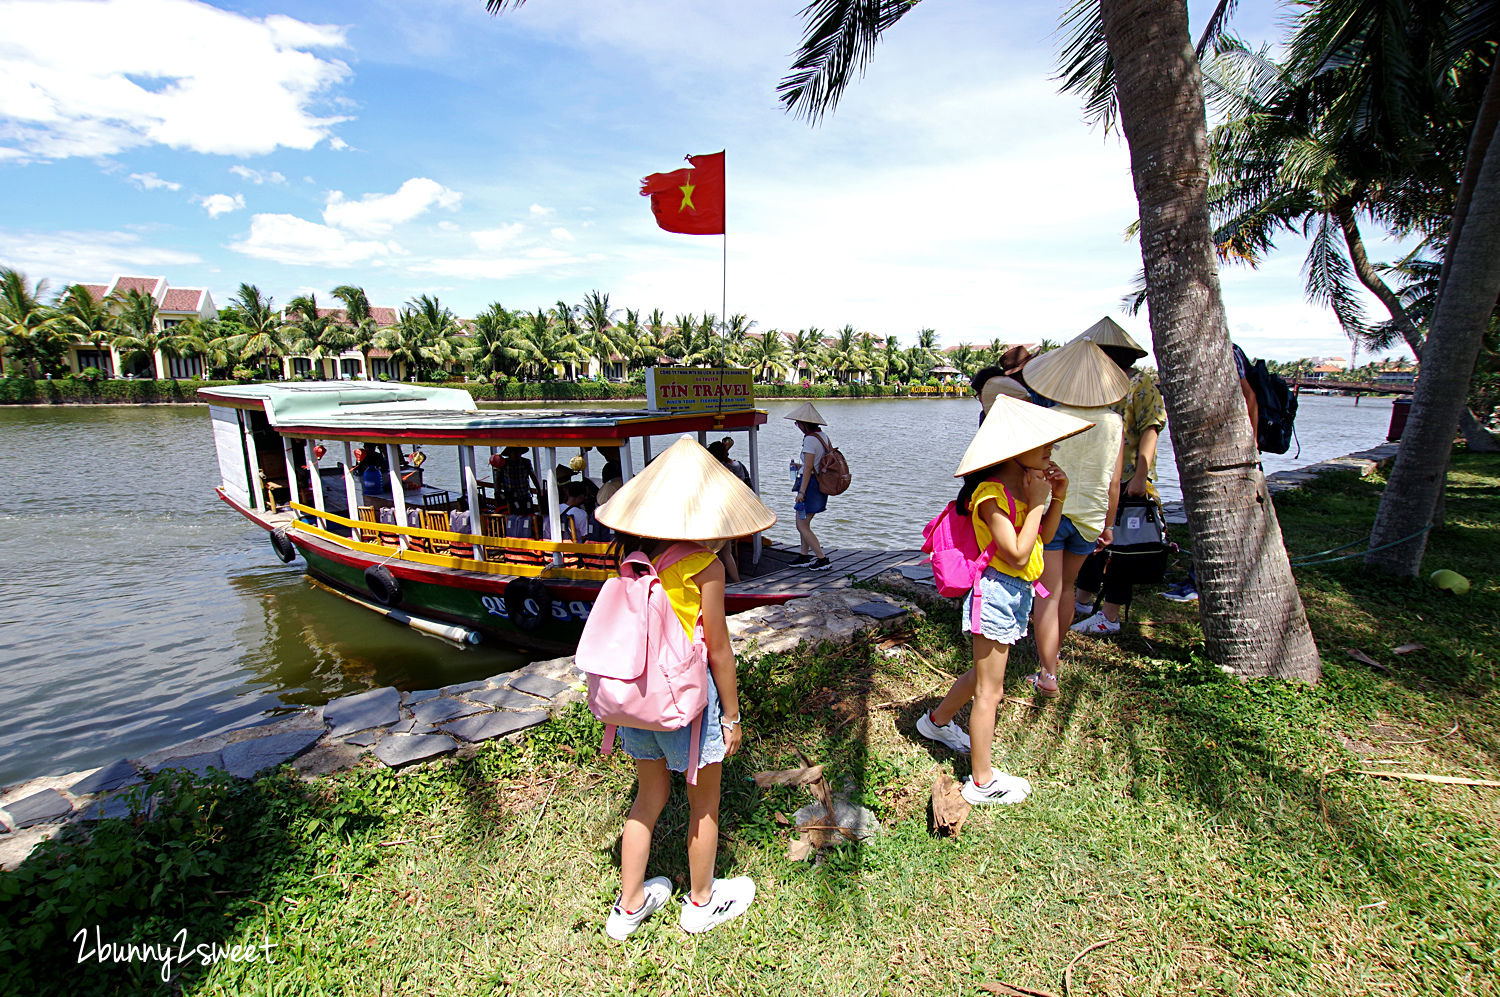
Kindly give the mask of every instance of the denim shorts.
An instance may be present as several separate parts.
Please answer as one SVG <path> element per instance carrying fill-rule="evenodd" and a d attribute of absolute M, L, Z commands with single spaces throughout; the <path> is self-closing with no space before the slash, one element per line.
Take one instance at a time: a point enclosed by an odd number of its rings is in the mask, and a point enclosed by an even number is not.
<path fill-rule="evenodd" d="M 982 636 L 1006 644 L 1015 644 L 1028 633 L 1028 620 L 1033 600 L 1032 583 L 989 567 L 980 578 L 978 585 L 980 601 L 980 632 Z M 972 633 L 971 608 L 975 595 L 972 591 L 963 597 L 962 626 L 965 633 Z"/>
<path fill-rule="evenodd" d="M 827 506 L 827 496 L 823 493 L 815 476 L 808 480 L 803 509 L 797 512 L 796 519 L 805 520 L 824 511 Z M 801 486 L 801 478 L 799 477 L 796 488 L 800 490 Z"/>
<path fill-rule="evenodd" d="M 683 772 L 687 771 L 693 724 L 671 731 L 653 731 L 621 727 L 617 729 L 617 737 L 622 750 L 636 760 L 650 760 L 665 759 L 670 771 Z M 710 676 L 708 684 L 708 700 L 703 716 L 701 741 L 699 751 L 699 768 L 724 761 L 726 748 L 720 723 L 723 715 L 716 687 Z"/>
<path fill-rule="evenodd" d="M 1054 539 L 1044 545 L 1044 549 L 1050 551 L 1062 549 L 1067 553 L 1084 556 L 1093 552 L 1096 546 L 1095 541 L 1086 540 L 1067 516 L 1062 515 Z"/>

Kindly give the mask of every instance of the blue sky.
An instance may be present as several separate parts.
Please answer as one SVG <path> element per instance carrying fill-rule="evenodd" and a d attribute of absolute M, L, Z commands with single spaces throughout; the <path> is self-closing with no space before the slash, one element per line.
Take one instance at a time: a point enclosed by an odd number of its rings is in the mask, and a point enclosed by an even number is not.
<path fill-rule="evenodd" d="M 534 0 L 498 19 L 485 14 L 482 0 L 314 0 L 207 4 L 191 0 L 0 0 L 0 261 L 56 288 L 76 280 L 103 282 L 116 273 L 165 275 L 174 286 L 208 286 L 221 306 L 246 281 L 280 302 L 352 282 L 389 307 L 428 292 L 465 317 L 493 303 L 528 310 L 604 290 L 614 306 L 680 312 L 720 311 L 721 239 L 660 232 L 637 188 L 644 174 L 678 168 L 684 154 L 728 151 L 728 312 L 745 312 L 761 329 L 853 326 L 910 343 L 929 325 L 944 343 L 1066 339 L 1108 313 L 1148 343 L 1146 316 L 1123 316 L 1119 303 L 1141 266 L 1137 247 L 1123 236 L 1136 211 L 1124 141 L 1084 122 L 1077 97 L 1058 95 L 1053 80 L 1061 2 L 927 0 L 886 35 L 866 76 L 819 127 L 782 112 L 774 94 L 801 36 L 800 0 L 710 4 L 697 0 Z M 1303 301 L 1300 241 L 1290 239 L 1260 270 L 1228 269 L 1222 277 L 1232 336 L 1252 354 L 1282 359 L 1350 352 L 1331 314 Z M 1278 39 L 1280 8 L 1245 3 L 1234 26 L 1250 40 Z M 1375 259 L 1396 257 L 1397 244 L 1375 238 Z"/>

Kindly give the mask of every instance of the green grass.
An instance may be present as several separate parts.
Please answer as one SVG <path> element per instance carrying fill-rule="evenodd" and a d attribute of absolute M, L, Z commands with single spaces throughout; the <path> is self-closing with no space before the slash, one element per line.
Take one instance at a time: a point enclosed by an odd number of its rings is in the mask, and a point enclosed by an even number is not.
<path fill-rule="evenodd" d="M 275 963 L 188 966 L 176 985 L 190 994 L 972 994 L 998 980 L 1061 994 L 1064 967 L 1093 942 L 1111 940 L 1074 967 L 1074 994 L 1474 994 L 1500 992 L 1500 790 L 1372 779 L 1359 768 L 1500 777 L 1494 649 L 1500 641 L 1500 460 L 1461 455 L 1455 459 L 1446 525 L 1432 532 L 1427 568 L 1454 567 L 1474 582 L 1468 597 L 1366 575 L 1357 559 L 1297 572 L 1325 667 L 1319 685 L 1234 681 L 1201 658 L 1196 609 L 1143 596 L 1122 640 L 1065 646 L 1064 696 L 1037 709 L 1021 698 L 1029 651 L 1019 647 L 997 735 L 997 757 L 1037 787 L 1025 805 L 972 812 L 958 840 L 930 836 L 925 805 L 937 774 L 966 774 L 967 763 L 914 737 L 912 722 L 968 661 L 954 613 L 945 609 L 897 636 L 916 653 L 869 644 L 741 661 L 748 744 L 726 767 L 720 874 L 754 876 L 760 895 L 746 917 L 704 936 L 686 936 L 664 912 L 621 945 L 600 930 L 617 884 L 617 835 L 634 788 L 627 758 L 598 756 L 599 726 L 579 708 L 515 743 L 400 775 L 364 768 L 305 785 L 285 775 L 248 786 L 224 783 L 160 785 L 161 819 L 107 824 L 92 841 L 61 841 L 0 882 L 0 966 L 50 993 L 135 992 L 154 988 L 157 966 L 92 966 L 61 983 L 77 954 L 71 932 L 99 922 L 106 940 L 166 941 L 185 927 L 191 943 L 270 940 Z M 800 764 L 804 755 L 877 813 L 886 831 L 870 843 L 829 849 L 816 864 L 787 862 L 785 816 L 811 799 L 802 788 L 754 789 L 751 772 Z M 1333 476 L 1277 502 L 1289 549 L 1307 555 L 1364 535 L 1383 481 Z M 661 820 L 651 871 L 686 883 L 681 793 Z M 1352 646 L 1389 668 L 1382 672 L 1346 656 Z M 1394 655 L 1408 641 L 1426 649 Z"/>

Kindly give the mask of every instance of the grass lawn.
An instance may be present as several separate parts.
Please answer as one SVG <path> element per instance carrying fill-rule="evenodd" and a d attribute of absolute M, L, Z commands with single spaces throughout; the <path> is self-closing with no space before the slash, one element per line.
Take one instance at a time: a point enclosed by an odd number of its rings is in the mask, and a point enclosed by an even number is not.
<path fill-rule="evenodd" d="M 75 965 L 80 926 L 108 941 L 203 944 L 271 941 L 274 962 L 187 964 L 171 989 L 193 994 L 979 994 L 998 981 L 1061 995 L 1065 967 L 1097 941 L 1072 970 L 1073 994 L 1481 994 L 1500 990 L 1500 789 L 1377 779 L 1362 768 L 1500 779 L 1496 651 L 1500 636 L 1500 459 L 1460 454 L 1454 459 L 1445 525 L 1432 533 L 1426 568 L 1452 567 L 1474 582 L 1467 597 L 1367 575 L 1357 559 L 1297 571 L 1325 668 L 1320 685 L 1233 681 L 1199 656 L 1197 609 L 1143 595 L 1122 638 L 1066 642 L 1062 697 L 1036 708 L 1020 680 L 1034 665 L 1028 646 L 1016 649 L 997 735 L 997 760 L 1036 786 L 1024 805 L 973 810 L 956 840 L 928 833 L 927 798 L 939 773 L 966 774 L 967 761 L 916 738 L 912 723 L 969 661 L 955 613 L 943 609 L 882 646 L 869 642 L 798 656 L 746 657 L 740 664 L 748 747 L 727 764 L 719 874 L 754 876 L 759 898 L 744 917 L 701 937 L 682 934 L 669 908 L 621 944 L 601 932 L 617 883 L 617 836 L 634 788 L 628 758 L 598 755 L 599 726 L 580 708 L 516 743 L 399 775 L 369 767 L 306 784 L 282 775 L 249 786 L 214 782 L 159 786 L 159 820 L 106 823 L 92 837 L 50 844 L 17 873 L 0 875 L 0 992 L 138 992 L 160 987 L 159 963 Z M 825 762 L 830 782 L 875 810 L 885 831 L 867 844 L 832 847 L 815 863 L 787 860 L 788 829 L 777 821 L 812 799 L 804 788 L 755 789 L 749 774 L 803 763 Z M 1277 502 L 1292 555 L 1323 551 L 1367 534 L 1383 480 L 1330 477 Z M 682 793 L 663 816 L 651 870 L 686 884 Z M 1346 648 L 1364 651 L 1379 667 L 1349 658 Z"/>

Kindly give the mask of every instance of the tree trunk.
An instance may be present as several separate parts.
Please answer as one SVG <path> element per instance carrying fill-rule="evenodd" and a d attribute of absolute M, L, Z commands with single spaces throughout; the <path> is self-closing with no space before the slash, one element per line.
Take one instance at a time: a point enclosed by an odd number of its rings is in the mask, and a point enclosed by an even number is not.
<path fill-rule="evenodd" d="M 1416 384 L 1411 412 L 1392 472 L 1378 509 L 1365 564 L 1399 576 L 1416 576 L 1426 548 L 1426 528 L 1431 524 L 1482 339 L 1500 291 L 1500 133 L 1494 131 L 1474 180 L 1471 196 L 1424 347 L 1421 370 Z M 1374 550 L 1390 543 L 1388 550 Z"/>
<path fill-rule="evenodd" d="M 1320 678 L 1320 661 L 1292 575 L 1238 387 L 1217 276 L 1207 203 L 1207 130 L 1200 72 L 1189 34 L 1184 0 L 1101 0 L 1108 48 L 1114 64 L 1121 125 L 1128 141 L 1139 208 L 1141 246 L 1147 281 L 1150 324 L 1184 497 L 1200 595 L 1200 614 L 1209 657 L 1240 676 L 1293 678 L 1313 682 Z"/>
<path fill-rule="evenodd" d="M 1466 406 L 1460 411 L 1460 431 L 1470 452 L 1495 453 L 1500 452 L 1500 441 L 1483 426 L 1471 410 Z"/>
<path fill-rule="evenodd" d="M 1354 213 L 1348 205 L 1340 205 L 1334 213 L 1344 235 L 1356 275 L 1363 285 L 1380 300 L 1387 310 L 1393 322 L 1412 352 L 1415 359 L 1420 363 L 1422 355 L 1422 335 L 1405 311 L 1396 295 L 1382 279 L 1368 258 Z"/>

